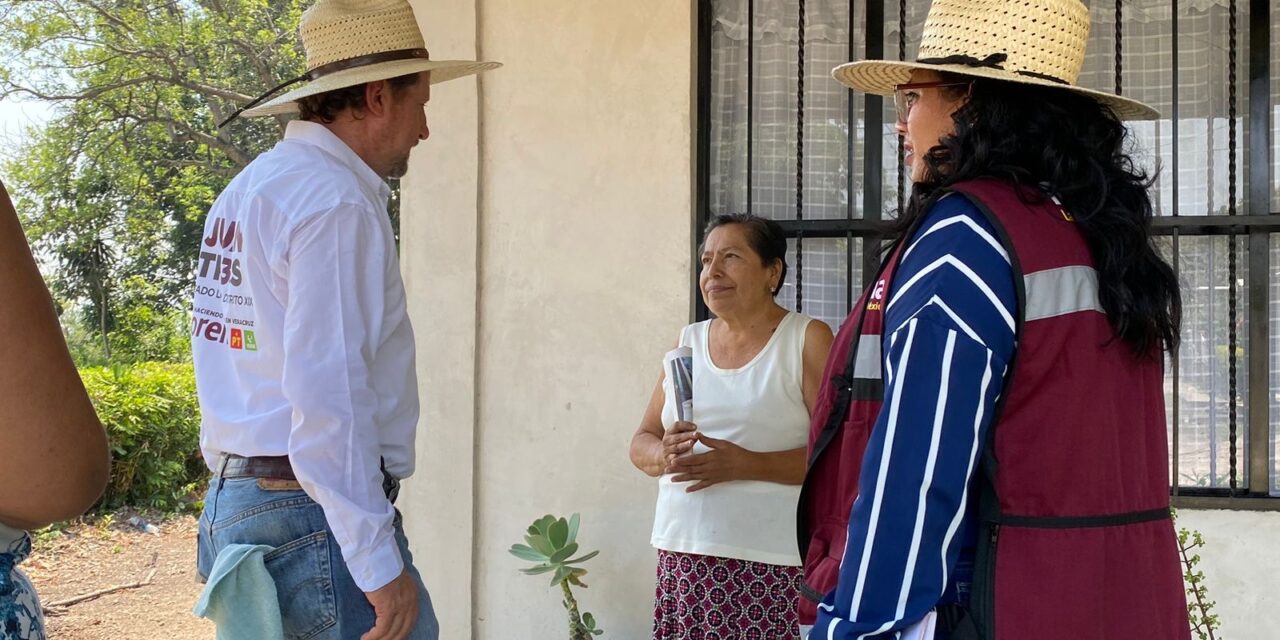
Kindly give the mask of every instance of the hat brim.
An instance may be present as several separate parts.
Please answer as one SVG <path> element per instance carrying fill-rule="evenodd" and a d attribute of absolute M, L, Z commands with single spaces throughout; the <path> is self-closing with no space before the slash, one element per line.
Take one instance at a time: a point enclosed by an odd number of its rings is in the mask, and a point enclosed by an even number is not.
<path fill-rule="evenodd" d="M 1006 70 L 983 67 L 892 61 L 868 60 L 848 63 L 835 67 L 832 72 L 832 77 L 849 88 L 871 94 L 887 96 L 892 95 L 896 86 L 908 83 L 912 72 L 918 70 L 926 70 L 1049 87 L 1072 92 L 1089 97 L 1111 108 L 1120 120 L 1148 120 L 1157 119 L 1161 116 L 1157 110 L 1141 102 L 1120 96 L 1077 86 L 1061 84 L 1050 80 L 1020 75 Z"/>
<path fill-rule="evenodd" d="M 242 115 L 246 117 L 258 117 L 293 113 L 298 111 L 297 100 L 314 95 L 353 86 L 425 71 L 431 71 L 431 84 L 437 84 L 501 67 L 501 63 L 476 61 L 407 59 L 381 63 L 348 69 L 325 76 L 279 96 L 263 104 L 245 111 Z"/>

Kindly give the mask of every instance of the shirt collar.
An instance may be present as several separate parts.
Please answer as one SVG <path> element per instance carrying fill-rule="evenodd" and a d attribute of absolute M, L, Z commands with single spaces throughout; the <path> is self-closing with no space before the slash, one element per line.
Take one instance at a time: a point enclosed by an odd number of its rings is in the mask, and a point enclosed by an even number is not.
<path fill-rule="evenodd" d="M 372 168 L 341 139 L 326 127 L 318 123 L 304 120 L 293 120 L 288 123 L 285 135 L 285 140 L 293 140 L 318 147 L 350 168 L 361 182 L 385 199 L 390 196 L 390 189 L 384 180 L 374 172 Z"/>

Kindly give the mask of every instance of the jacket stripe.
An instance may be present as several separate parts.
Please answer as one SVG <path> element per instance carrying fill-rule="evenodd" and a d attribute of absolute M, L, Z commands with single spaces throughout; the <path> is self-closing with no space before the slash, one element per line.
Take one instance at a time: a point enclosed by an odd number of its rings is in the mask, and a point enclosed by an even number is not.
<path fill-rule="evenodd" d="M 961 273 L 976 286 L 998 311 L 1001 317 L 1012 331 L 1016 328 L 1013 316 L 988 285 L 968 266 L 951 255 L 946 255 L 938 259 L 918 272 L 911 278 L 895 293 L 893 298 L 886 307 L 886 312 L 893 307 L 896 301 L 902 299 L 905 293 L 916 284 L 933 272 L 944 266 L 952 266 Z"/>
<path fill-rule="evenodd" d="M 862 595 L 875 542 L 875 537 L 884 495 L 885 480 L 888 472 L 890 456 L 898 424 L 898 417 L 901 406 L 901 396 L 904 385 L 897 385 L 894 389 L 894 395 L 887 407 L 888 413 L 887 429 L 883 448 L 882 459 L 885 463 L 879 468 L 868 530 L 868 535 L 861 558 L 851 605 L 851 618 L 856 618 L 862 601 Z M 912 320 L 908 325 L 907 334 L 905 338 L 904 353 L 900 367 L 903 375 L 908 367 L 916 321 Z"/>

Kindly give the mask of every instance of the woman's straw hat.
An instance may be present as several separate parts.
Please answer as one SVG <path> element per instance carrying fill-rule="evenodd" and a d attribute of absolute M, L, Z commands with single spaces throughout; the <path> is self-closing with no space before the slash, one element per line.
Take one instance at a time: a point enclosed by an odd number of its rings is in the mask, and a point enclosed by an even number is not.
<path fill-rule="evenodd" d="M 242 114 L 248 117 L 272 115 L 295 112 L 298 99 L 334 90 L 425 71 L 431 71 L 430 82 L 434 84 L 501 67 L 500 63 L 456 60 L 431 60 L 412 8 L 407 0 L 319 0 L 300 17 L 300 34 L 307 61 L 307 73 L 278 86 L 248 105 Z M 310 81 L 302 86 L 262 104 L 256 104 L 287 87 L 302 81 Z"/>
<path fill-rule="evenodd" d="M 916 62 L 873 60 L 853 62 L 838 66 L 832 72 L 833 77 L 846 86 L 871 94 L 892 95 L 896 85 L 908 83 L 912 71 L 920 69 L 1058 88 L 1090 97 L 1109 107 L 1123 120 L 1158 119 L 1159 113 L 1151 107 L 1136 100 L 1076 86 L 1084 60 L 1090 25 L 1088 9 L 1078 0 L 934 0 L 925 21 Z"/>

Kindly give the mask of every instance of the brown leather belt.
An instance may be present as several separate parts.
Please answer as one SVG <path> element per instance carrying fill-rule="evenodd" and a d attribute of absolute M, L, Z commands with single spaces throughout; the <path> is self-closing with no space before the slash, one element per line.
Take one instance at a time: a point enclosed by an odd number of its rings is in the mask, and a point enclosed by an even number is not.
<path fill-rule="evenodd" d="M 267 456 L 247 457 L 231 454 L 224 454 L 214 476 L 224 479 L 245 478 L 254 478 L 298 481 L 287 456 Z M 400 479 L 391 476 L 383 466 L 383 487 L 385 495 L 392 504 L 396 502 L 400 486 Z"/>
<path fill-rule="evenodd" d="M 297 480 L 287 456 L 270 456 L 246 457 L 230 454 L 223 456 L 217 476 L 226 479 L 247 477 L 286 480 Z"/>

